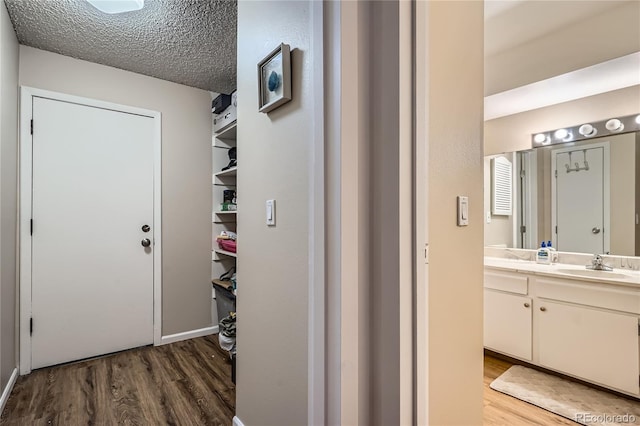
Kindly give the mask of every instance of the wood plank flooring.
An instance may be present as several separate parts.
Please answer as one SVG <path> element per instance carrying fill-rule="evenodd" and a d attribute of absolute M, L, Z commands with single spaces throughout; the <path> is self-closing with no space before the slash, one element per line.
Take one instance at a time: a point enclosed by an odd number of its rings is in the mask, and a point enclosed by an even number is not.
<path fill-rule="evenodd" d="M 0 425 L 164 425 L 212 425 L 231 426 L 235 409 L 235 387 L 231 381 L 231 367 L 227 353 L 219 348 L 216 335 L 156 347 L 144 347 L 86 361 L 37 370 L 31 374 L 19 378 L 0 418 Z M 489 355 L 484 356 L 484 425 L 576 425 L 572 421 L 489 388 L 489 384 L 513 364 Z"/>
<path fill-rule="evenodd" d="M 19 378 L 0 418 L 0 425 L 218 425 L 231 426 L 235 410 L 235 387 L 231 381 L 231 366 L 228 354 L 218 346 L 217 335 L 213 335 L 157 347 L 144 347 L 86 361 L 36 370 L 31 374 Z"/>
<path fill-rule="evenodd" d="M 577 425 L 572 421 L 530 404 L 494 390 L 489 387 L 490 383 L 513 365 L 513 363 L 485 354 L 484 361 L 484 400 L 483 425 L 490 425 L 511 426 L 524 425 Z"/>

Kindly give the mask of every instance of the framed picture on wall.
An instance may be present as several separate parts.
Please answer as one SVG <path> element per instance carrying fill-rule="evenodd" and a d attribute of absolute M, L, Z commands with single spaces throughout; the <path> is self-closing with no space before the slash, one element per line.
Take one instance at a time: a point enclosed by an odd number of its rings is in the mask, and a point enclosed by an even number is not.
<path fill-rule="evenodd" d="M 265 57 L 258 65 L 259 111 L 266 113 L 274 109 L 291 100 L 291 78 L 290 49 L 289 45 L 282 43 Z"/>

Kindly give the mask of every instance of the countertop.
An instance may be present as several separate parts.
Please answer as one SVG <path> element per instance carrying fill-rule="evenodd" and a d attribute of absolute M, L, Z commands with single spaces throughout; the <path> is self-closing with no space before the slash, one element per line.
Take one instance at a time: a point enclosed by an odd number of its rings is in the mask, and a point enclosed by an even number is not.
<path fill-rule="evenodd" d="M 584 265 L 563 264 L 559 263 L 551 264 L 540 264 L 533 261 L 492 257 L 484 257 L 484 264 L 486 268 L 515 272 L 519 272 L 552 277 L 559 278 L 627 286 L 640 287 L 640 271 L 620 268 L 616 268 L 611 271 L 597 271 L 587 270 Z"/>

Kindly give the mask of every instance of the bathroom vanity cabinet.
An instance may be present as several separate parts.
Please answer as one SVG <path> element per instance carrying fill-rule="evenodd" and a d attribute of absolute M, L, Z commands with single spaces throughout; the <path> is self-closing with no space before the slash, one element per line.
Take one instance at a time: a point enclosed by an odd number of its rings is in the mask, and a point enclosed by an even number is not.
<path fill-rule="evenodd" d="M 518 271 L 514 272 L 485 267 L 484 284 L 484 343 L 486 348 L 536 365 L 635 396 L 640 396 L 640 353 L 639 349 L 640 285 L 620 285 L 610 282 L 602 282 L 577 278 L 555 277 L 551 274 Z"/>

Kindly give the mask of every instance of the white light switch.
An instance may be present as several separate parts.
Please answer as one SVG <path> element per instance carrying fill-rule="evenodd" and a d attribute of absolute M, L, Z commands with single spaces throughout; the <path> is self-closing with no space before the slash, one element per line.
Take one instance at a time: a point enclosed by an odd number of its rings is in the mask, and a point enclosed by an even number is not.
<path fill-rule="evenodd" d="M 275 200 L 267 200 L 266 203 L 266 224 L 270 226 L 275 226 L 276 222 L 275 221 L 276 216 L 275 207 Z"/>
<path fill-rule="evenodd" d="M 457 222 L 457 226 L 467 226 L 469 223 L 469 213 L 468 196 L 457 196 L 457 215 L 458 213 Z"/>

